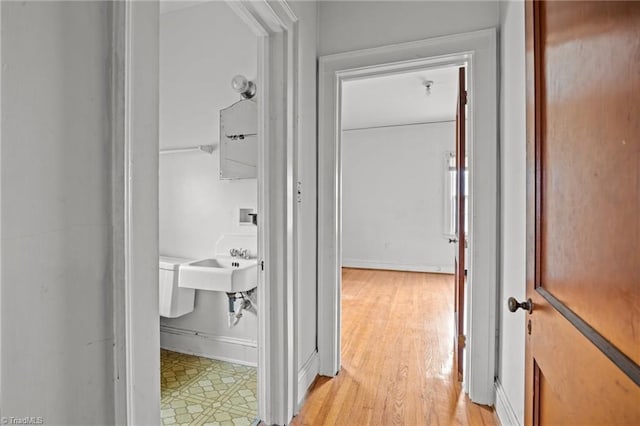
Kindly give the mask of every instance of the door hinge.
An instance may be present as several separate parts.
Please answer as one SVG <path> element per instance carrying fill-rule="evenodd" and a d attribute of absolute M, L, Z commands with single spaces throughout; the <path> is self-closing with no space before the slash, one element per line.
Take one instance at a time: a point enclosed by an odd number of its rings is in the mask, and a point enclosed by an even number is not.
<path fill-rule="evenodd" d="M 261 270 L 264 271 L 264 262 L 263 259 L 260 263 Z"/>
<path fill-rule="evenodd" d="M 467 105 L 468 93 L 465 89 L 462 93 L 462 103 L 465 105 Z"/>
<path fill-rule="evenodd" d="M 298 181 L 296 186 L 297 186 L 296 190 L 297 194 L 297 202 L 300 203 L 302 202 L 302 182 L 300 181 Z"/>
<path fill-rule="evenodd" d="M 458 335 L 458 347 L 461 348 L 465 348 L 466 344 L 466 336 L 464 335 Z"/>

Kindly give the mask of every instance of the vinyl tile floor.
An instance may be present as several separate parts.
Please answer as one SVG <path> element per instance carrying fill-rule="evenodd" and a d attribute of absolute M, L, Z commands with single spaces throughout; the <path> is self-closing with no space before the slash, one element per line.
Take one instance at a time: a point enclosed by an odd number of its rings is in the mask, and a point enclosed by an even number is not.
<path fill-rule="evenodd" d="M 236 426 L 250 426 L 256 417 L 257 409 L 256 393 L 257 389 L 256 368 L 174 352 L 161 349 L 161 416 L 163 425 Z"/>

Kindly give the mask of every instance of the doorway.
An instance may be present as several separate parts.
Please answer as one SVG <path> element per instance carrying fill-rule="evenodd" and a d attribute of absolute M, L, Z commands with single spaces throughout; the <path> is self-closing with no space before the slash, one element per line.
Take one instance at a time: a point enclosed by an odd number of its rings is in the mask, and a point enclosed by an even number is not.
<path fill-rule="evenodd" d="M 465 119 L 465 62 L 343 81 L 341 113 L 341 166 L 342 186 L 340 203 L 342 207 L 341 222 L 342 270 L 343 284 L 341 298 L 345 319 L 352 316 L 348 310 L 360 281 L 353 279 L 353 268 L 371 270 L 371 280 L 377 283 L 383 275 L 386 283 L 409 280 L 411 275 L 444 274 L 442 291 L 456 298 L 440 297 L 445 306 L 437 306 L 421 303 L 422 308 L 412 307 L 424 313 L 440 310 L 456 313 L 454 320 L 445 334 L 426 336 L 431 332 L 424 328 L 425 339 L 449 341 L 450 356 L 434 362 L 445 365 L 452 364 L 462 380 L 464 336 L 464 306 L 465 271 L 464 252 L 467 230 L 465 221 L 468 195 L 465 183 L 469 178 L 464 146 L 467 123 Z M 408 285 L 403 297 L 420 299 L 420 293 L 427 293 L 429 280 L 425 278 L 425 287 Z M 398 365 L 406 362 L 394 347 L 384 349 L 387 358 L 397 357 Z M 418 312 L 405 312 L 406 318 L 414 318 L 408 326 L 421 327 Z M 382 284 L 368 286 L 367 294 L 375 289 L 383 291 Z M 342 323 L 343 341 L 352 340 Z M 405 271 L 414 274 L 384 273 L 379 271 Z"/>
<path fill-rule="evenodd" d="M 460 234 L 457 229 L 458 210 L 456 173 L 457 101 L 459 93 L 459 72 L 467 63 L 453 63 L 445 65 L 343 81 L 341 89 L 341 207 L 342 284 L 341 289 L 341 371 L 335 380 L 345 386 L 358 385 L 358 398 L 343 403 L 337 418 L 357 418 L 368 415 L 361 423 L 370 423 L 372 418 L 384 424 L 396 422 L 411 424 L 422 418 L 428 423 L 466 423 L 475 416 L 490 415 L 464 397 L 458 379 L 454 344 L 457 333 L 454 315 L 454 274 L 456 251 L 450 241 Z M 457 408 L 453 410 L 439 410 L 432 394 L 440 395 L 440 405 Z M 389 394 L 398 395 L 394 404 L 386 403 Z"/>
<path fill-rule="evenodd" d="M 157 424 L 160 420 L 160 382 L 158 281 L 158 83 L 159 19 L 158 3 L 126 1 L 114 4 L 114 117 L 113 184 L 114 252 L 122 255 L 114 259 L 115 366 L 115 401 L 117 424 Z M 285 82 L 297 79 L 298 67 L 294 65 L 298 47 L 297 18 L 284 1 L 271 6 L 264 1 L 240 1 L 227 3 L 257 37 L 257 82 L 264 82 L 258 97 L 258 194 L 257 198 L 258 224 L 258 287 L 266 289 L 257 293 L 257 305 L 271 309 L 259 309 L 257 361 L 261 368 L 257 371 L 258 417 L 268 424 L 287 423 L 295 408 L 295 366 L 288 349 L 295 346 L 292 311 L 287 309 L 287 302 L 294 292 L 292 270 L 297 256 L 292 247 L 283 243 L 295 239 L 295 220 L 289 212 L 293 210 L 294 197 L 285 190 L 294 186 L 295 178 L 291 164 L 297 141 L 297 134 L 290 124 L 297 113 L 297 105 L 287 100 L 296 97 L 298 88 Z M 269 60 L 273 55 L 284 60 Z"/>
<path fill-rule="evenodd" d="M 258 38 L 226 2 L 160 2 L 159 119 L 159 191 L 160 379 L 160 413 L 162 424 L 231 422 L 248 426 L 258 418 L 257 378 L 258 360 L 258 280 L 257 259 L 263 257 L 257 246 L 258 229 L 256 220 L 258 182 L 257 95 L 263 91 L 256 79 Z M 228 282 L 223 282 L 216 273 L 227 268 L 232 274 Z"/>
<path fill-rule="evenodd" d="M 497 161 L 496 44 L 495 29 L 481 31 L 329 56 L 320 58 L 319 127 L 319 216 L 323 218 L 319 223 L 319 315 L 318 346 L 320 358 L 320 374 L 334 377 L 341 369 L 340 346 L 342 309 L 340 305 L 342 250 L 342 157 L 341 108 L 345 82 L 370 77 L 410 72 L 422 69 L 467 64 L 470 96 L 468 105 L 469 115 L 469 170 L 470 174 L 469 227 L 470 235 L 468 247 L 469 252 L 466 332 L 467 339 L 463 387 L 473 402 L 492 406 L 494 399 L 493 377 L 495 354 L 495 324 L 497 244 Z"/>

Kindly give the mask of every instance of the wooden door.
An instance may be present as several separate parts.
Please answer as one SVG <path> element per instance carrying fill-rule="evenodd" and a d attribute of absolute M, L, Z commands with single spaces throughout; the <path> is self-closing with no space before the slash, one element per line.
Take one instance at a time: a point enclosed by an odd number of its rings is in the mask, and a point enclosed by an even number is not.
<path fill-rule="evenodd" d="M 640 2 L 537 2 L 526 3 L 527 137 L 527 297 L 532 301 L 532 310 L 526 314 L 526 425 L 640 425 L 640 228 Z"/>
<path fill-rule="evenodd" d="M 465 186 L 466 166 L 466 108 L 467 98 L 465 74 L 465 68 L 459 68 L 459 85 L 456 118 L 456 204 L 457 208 L 456 227 L 455 273 L 455 299 L 456 337 L 454 341 L 456 365 L 458 373 L 458 380 L 462 381 L 463 367 L 463 353 L 465 344 L 464 329 L 464 292 L 466 275 L 465 270 L 465 249 L 466 245 L 465 214 L 465 206 L 466 202 L 465 195 L 467 190 Z"/>

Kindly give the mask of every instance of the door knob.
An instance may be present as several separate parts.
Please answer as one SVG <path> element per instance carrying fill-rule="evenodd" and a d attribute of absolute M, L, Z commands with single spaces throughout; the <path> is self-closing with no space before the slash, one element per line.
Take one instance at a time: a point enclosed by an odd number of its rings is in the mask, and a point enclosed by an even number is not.
<path fill-rule="evenodd" d="M 533 303 L 531 299 L 530 298 L 528 299 L 524 302 L 518 302 L 515 298 L 511 297 L 508 300 L 508 308 L 510 312 L 516 312 L 518 308 L 528 311 L 530 315 L 531 314 L 533 309 Z"/>

